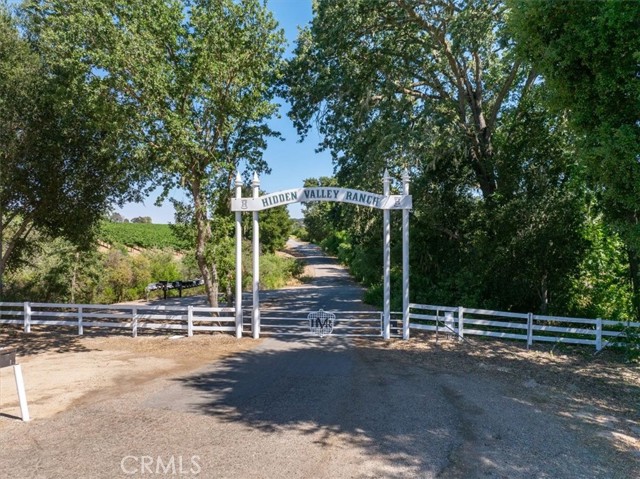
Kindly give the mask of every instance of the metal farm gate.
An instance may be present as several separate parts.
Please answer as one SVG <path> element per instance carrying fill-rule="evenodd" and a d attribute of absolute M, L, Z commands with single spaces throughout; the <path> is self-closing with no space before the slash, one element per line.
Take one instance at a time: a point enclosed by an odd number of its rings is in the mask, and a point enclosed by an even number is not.
<path fill-rule="evenodd" d="M 383 337 L 384 329 L 384 314 L 380 311 L 341 311 L 337 310 L 299 311 L 262 308 L 260 319 L 260 334 L 268 336 L 314 336 L 323 337 L 328 335 L 343 337 Z M 402 336 L 402 326 L 401 313 L 392 313 L 391 330 L 391 336 Z M 243 333 L 252 334 L 251 309 L 244 311 Z"/>

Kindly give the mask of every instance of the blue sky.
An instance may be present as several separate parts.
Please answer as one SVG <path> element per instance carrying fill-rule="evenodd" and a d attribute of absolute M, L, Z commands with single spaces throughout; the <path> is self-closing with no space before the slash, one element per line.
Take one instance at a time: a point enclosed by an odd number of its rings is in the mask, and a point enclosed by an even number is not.
<path fill-rule="evenodd" d="M 301 187 L 304 179 L 313 177 L 330 176 L 333 170 L 329 152 L 315 153 L 320 138 L 314 129 L 301 144 L 291 122 L 286 115 L 289 107 L 286 103 L 281 106 L 281 118 L 273 119 L 270 123 L 272 128 L 281 132 L 286 141 L 271 138 L 264 156 L 272 171 L 270 175 L 261 176 L 261 189 L 267 192 L 273 192 L 285 189 Z M 311 0 L 268 0 L 268 6 L 283 29 L 289 44 L 287 54 L 292 51 L 299 26 L 305 26 L 312 19 Z M 139 216 L 150 216 L 154 223 L 173 223 L 174 213 L 171 205 L 167 200 L 161 208 L 154 205 L 157 195 L 152 194 L 143 204 L 132 203 L 116 210 L 128 219 Z M 302 217 L 301 205 L 297 203 L 289 206 L 291 217 Z"/>

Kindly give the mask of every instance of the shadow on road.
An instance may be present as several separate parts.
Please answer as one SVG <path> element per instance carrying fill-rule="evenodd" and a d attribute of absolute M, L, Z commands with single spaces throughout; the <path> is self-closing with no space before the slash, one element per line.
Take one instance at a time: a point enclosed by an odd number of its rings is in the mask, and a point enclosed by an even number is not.
<path fill-rule="evenodd" d="M 334 445 L 336 440 L 343 441 L 360 450 L 367 456 L 375 457 L 406 471 L 433 473 L 433 457 L 426 459 L 424 452 L 440 442 L 438 430 L 433 428 L 433 420 L 426 421 L 424 411 L 430 406 L 416 387 L 418 380 L 403 384 L 403 378 L 418 373 L 409 367 L 399 376 L 396 372 L 386 376 L 383 363 L 374 374 L 353 355 L 361 354 L 343 338 L 329 338 L 318 348 L 319 338 L 297 339 L 279 339 L 283 344 L 275 349 L 255 350 L 222 361 L 215 370 L 177 380 L 189 389 L 201 392 L 195 403 L 191 394 L 190 411 L 214 416 L 225 422 L 239 422 L 268 433 L 293 430 L 305 436 L 314 435 L 313 442 L 322 446 Z M 377 471 L 388 478 L 389 472 Z"/>
<path fill-rule="evenodd" d="M 475 359 L 472 350 L 457 356 L 435 349 L 422 355 L 419 361 L 405 351 L 387 349 L 376 340 L 356 346 L 344 338 L 330 338 L 320 345 L 317 337 L 304 341 L 276 342 L 276 346 L 251 351 L 222 361 L 215 369 L 177 380 L 189 391 L 189 403 L 182 406 L 190 412 L 214 416 L 224 422 L 244 424 L 268 433 L 294 432 L 312 437 L 314 443 L 335 448 L 336 441 L 343 441 L 374 461 L 386 463 L 401 471 L 397 476 L 384 469 L 376 472 L 383 477 L 402 477 L 408 474 L 426 478 L 441 474 L 445 477 L 565 477 L 566 471 L 574 471 L 576 477 L 625 477 L 616 475 L 630 472 L 623 463 L 613 467 L 596 457 L 584 461 L 591 453 L 571 432 L 581 420 L 586 427 L 587 421 L 572 413 L 585 406 L 581 400 L 567 399 L 565 418 L 538 409 L 545 403 L 544 391 L 523 388 L 517 375 L 502 381 L 474 371 L 468 374 L 456 368 L 468 368 Z M 522 364 L 502 358 L 500 364 L 519 368 Z M 616 454 L 611 445 L 607 454 Z"/>

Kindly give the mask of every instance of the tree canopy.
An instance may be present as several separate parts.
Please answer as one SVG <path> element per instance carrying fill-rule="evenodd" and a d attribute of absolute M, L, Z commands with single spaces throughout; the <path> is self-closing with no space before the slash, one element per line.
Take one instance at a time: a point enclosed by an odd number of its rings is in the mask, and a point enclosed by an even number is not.
<path fill-rule="evenodd" d="M 314 117 L 325 137 L 323 146 L 333 150 L 340 177 L 359 174 L 355 158 L 368 157 L 370 167 L 375 161 L 377 171 L 382 172 L 386 161 L 406 162 L 410 158 L 422 157 L 418 167 L 427 168 L 435 161 L 458 161 L 468 167 L 481 194 L 487 199 L 496 191 L 498 179 L 493 163 L 494 136 L 502 121 L 501 113 L 508 104 L 517 104 L 531 86 L 536 74 L 514 55 L 504 28 L 504 5 L 499 1 L 478 2 L 464 6 L 455 1 L 435 2 L 419 2 L 411 0 L 358 0 L 347 2 L 317 2 L 312 27 L 301 32 L 294 58 L 289 65 L 288 85 L 293 105 L 291 116 L 301 133 L 305 133 Z"/>
<path fill-rule="evenodd" d="M 468 304 L 531 311 L 567 311 L 565 300 L 589 243 L 585 235 L 588 194 L 584 184 L 584 168 L 577 159 L 574 138 L 565 119 L 545 108 L 549 91 L 530 62 L 518 55 L 515 40 L 506 22 L 511 12 L 504 1 L 471 2 L 423 0 L 361 0 L 338 2 L 316 1 L 312 24 L 300 33 L 294 58 L 288 63 L 286 82 L 292 106 L 290 116 L 303 136 L 314 122 L 324 136 L 320 146 L 331 150 L 336 167 L 336 178 L 342 185 L 366 189 L 377 188 L 385 167 L 396 177 L 404 166 L 411 170 L 414 202 L 411 255 L 413 298 L 431 303 Z M 334 235 L 352 269 L 369 269 L 380 248 L 380 220 L 377 215 L 340 206 L 331 214 L 312 215 L 307 226 L 312 231 L 328 231 Z M 374 278 L 365 270 L 359 277 Z"/>
<path fill-rule="evenodd" d="M 43 234 L 66 237 L 77 244 L 85 246 L 91 242 L 100 219 L 111 204 L 138 197 L 140 183 L 144 178 L 144 169 L 133 166 L 131 156 L 126 154 L 121 147 L 126 134 L 118 120 L 118 112 L 109 107 L 115 93 L 104 90 L 85 95 L 70 65 L 51 65 L 34 43 L 20 35 L 14 18 L 7 10 L 0 8 L 0 150 L 0 293 L 5 269 L 19 261 L 30 236 L 37 229 Z"/>
<path fill-rule="evenodd" d="M 640 1 L 605 0 L 594 2 L 585 2 L 577 0 L 510 0 L 511 11 L 509 25 L 517 40 L 519 53 L 540 71 L 551 94 L 547 104 L 562 114 L 566 113 L 577 136 L 580 157 L 584 159 L 591 187 L 598 194 L 600 206 L 609 225 L 622 236 L 628 248 L 632 279 L 636 293 L 636 314 L 640 317 L 640 168 L 640 37 L 637 32 L 640 21 Z"/>
<path fill-rule="evenodd" d="M 230 181 L 243 162 L 247 170 L 266 171 L 267 167 L 261 156 L 268 136 L 278 136 L 265 122 L 276 112 L 273 84 L 279 75 L 284 39 L 269 11 L 257 0 L 154 0 L 147 2 L 124 0 L 105 2 L 98 0 L 30 0 L 25 4 L 30 30 L 55 64 L 62 65 L 70 63 L 83 73 L 85 87 L 92 92 L 106 90 L 115 94 L 118 108 L 128 113 L 127 124 L 135 138 L 128 144 L 143 161 L 154 165 L 160 173 L 158 180 L 164 186 L 166 195 L 174 187 L 183 188 L 189 196 L 196 232 L 195 253 L 211 305 L 217 305 L 217 268 L 213 249 L 220 234 L 226 234 L 226 228 L 212 229 L 211 218 L 228 212 Z"/>

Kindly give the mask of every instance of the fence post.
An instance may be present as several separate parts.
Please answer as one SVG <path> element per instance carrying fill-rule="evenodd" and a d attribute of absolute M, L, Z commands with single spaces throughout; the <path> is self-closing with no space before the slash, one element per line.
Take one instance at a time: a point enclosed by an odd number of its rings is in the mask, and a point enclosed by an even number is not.
<path fill-rule="evenodd" d="M 453 312 L 449 311 L 445 311 L 445 322 L 444 320 L 445 327 L 445 333 L 447 334 L 447 338 L 450 338 L 452 334 L 456 333 L 455 329 L 453 316 Z"/>
<path fill-rule="evenodd" d="M 21 409 L 22 420 L 26 422 L 30 420 L 24 383 L 22 372 L 20 363 L 13 366 L 17 392 L 19 400 L 20 409 Z"/>
<path fill-rule="evenodd" d="M 527 322 L 527 348 L 528 350 L 533 343 L 533 313 L 528 313 Z"/>
<path fill-rule="evenodd" d="M 138 321 L 137 312 L 137 308 L 132 308 L 132 337 L 137 337 Z"/>
<path fill-rule="evenodd" d="M 80 306 L 78 308 L 78 333 L 79 335 L 83 335 L 83 308 L 84 307 Z"/>
<path fill-rule="evenodd" d="M 458 311 L 458 340 L 461 341 L 464 337 L 463 312 L 464 308 L 461 306 L 459 306 Z"/>
<path fill-rule="evenodd" d="M 596 339 L 595 341 L 596 351 L 600 351 L 602 348 L 602 319 L 597 317 L 596 322 Z"/>
<path fill-rule="evenodd" d="M 31 331 L 31 313 L 32 315 L 31 307 L 29 302 L 24 302 L 24 310 L 23 314 L 24 324 L 24 332 L 26 333 L 30 333 Z"/>
<path fill-rule="evenodd" d="M 187 317 L 188 325 L 187 323 L 188 329 L 188 337 L 192 337 L 193 335 L 193 306 L 189 305 L 188 308 L 187 313 Z"/>
<path fill-rule="evenodd" d="M 410 320 L 409 271 L 410 265 L 409 256 L 409 221 L 410 211 L 405 207 L 402 211 L 402 252 L 403 284 L 402 288 L 403 294 L 403 331 L 402 335 L 404 340 L 408 340 L 410 335 Z M 402 175 L 403 195 L 409 196 L 409 187 L 410 179 L 408 170 L 405 168 Z"/>

